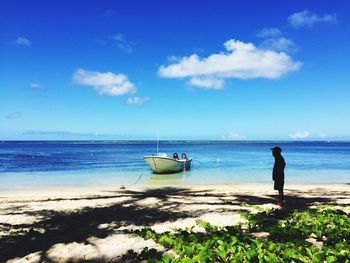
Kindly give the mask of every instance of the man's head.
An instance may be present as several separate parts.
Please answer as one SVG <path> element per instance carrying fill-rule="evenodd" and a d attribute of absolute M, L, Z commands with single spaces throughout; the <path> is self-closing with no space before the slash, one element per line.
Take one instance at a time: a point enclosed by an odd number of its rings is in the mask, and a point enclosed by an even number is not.
<path fill-rule="evenodd" d="M 281 155 L 282 149 L 278 146 L 274 146 L 276 147 L 271 148 L 273 156 L 276 156 Z"/>

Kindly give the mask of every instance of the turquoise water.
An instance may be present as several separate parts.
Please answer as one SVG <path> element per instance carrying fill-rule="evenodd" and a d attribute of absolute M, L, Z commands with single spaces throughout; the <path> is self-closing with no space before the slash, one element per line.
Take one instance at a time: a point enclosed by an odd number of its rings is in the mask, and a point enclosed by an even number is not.
<path fill-rule="evenodd" d="M 271 182 L 271 169 L 274 161 L 269 148 L 278 145 L 284 149 L 282 153 L 287 163 L 286 172 L 286 181 L 292 183 L 350 183 L 350 142 L 245 142 L 209 141 L 160 141 L 160 151 L 170 155 L 174 152 L 186 152 L 188 156 L 193 157 L 193 170 L 173 175 L 153 175 L 143 160 L 144 155 L 153 155 L 156 151 L 156 143 L 152 141 L 100 141 L 96 142 L 84 141 L 23 141 L 21 142 L 0 142 L 0 190 L 17 188 L 55 186 L 114 185 L 118 186 L 122 184 L 127 185 L 136 184 L 159 184 L 163 185 L 186 184 L 210 184 L 252 182 Z"/>

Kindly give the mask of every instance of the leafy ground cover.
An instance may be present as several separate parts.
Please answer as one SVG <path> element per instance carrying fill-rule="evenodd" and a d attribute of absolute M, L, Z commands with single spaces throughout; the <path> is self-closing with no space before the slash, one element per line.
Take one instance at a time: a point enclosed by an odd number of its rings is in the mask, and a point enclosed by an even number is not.
<path fill-rule="evenodd" d="M 240 213 L 247 221 L 234 226 L 224 227 L 217 227 L 202 221 L 197 222 L 205 231 L 201 232 L 194 232 L 193 229 L 179 230 L 172 232 L 157 233 L 150 228 L 144 228 L 134 231 L 133 235 L 141 236 L 145 239 L 152 239 L 166 248 L 175 252 L 178 256 L 174 257 L 156 250 L 145 248 L 140 254 L 130 250 L 124 259 L 130 259 L 145 260 L 149 262 L 317 262 L 350 262 L 350 218 L 348 213 L 329 207 L 320 207 L 303 211 L 295 211 L 291 213 L 285 213 L 281 210 L 264 211 L 258 208 L 256 214 L 243 209 Z M 257 233 L 265 233 L 264 237 L 258 237 Z"/>

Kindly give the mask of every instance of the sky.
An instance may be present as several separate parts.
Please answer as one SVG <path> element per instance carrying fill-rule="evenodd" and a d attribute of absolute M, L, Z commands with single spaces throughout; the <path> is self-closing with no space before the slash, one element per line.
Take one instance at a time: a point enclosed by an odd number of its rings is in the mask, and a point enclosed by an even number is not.
<path fill-rule="evenodd" d="M 157 139 L 157 132 L 162 140 L 350 140 L 350 2 L 337 0 L 329 1 L 165 1 L 129 0 L 125 1 L 39 1 L 1 0 L 0 5 L 0 140 L 142 140 Z"/>

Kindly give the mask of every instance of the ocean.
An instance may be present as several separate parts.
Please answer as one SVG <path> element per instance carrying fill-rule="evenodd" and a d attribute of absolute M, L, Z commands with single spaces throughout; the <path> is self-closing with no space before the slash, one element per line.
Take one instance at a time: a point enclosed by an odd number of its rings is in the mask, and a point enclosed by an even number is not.
<path fill-rule="evenodd" d="M 129 186 L 137 184 L 154 185 L 217 184 L 252 182 L 271 182 L 271 172 L 274 160 L 270 148 L 279 145 L 283 150 L 282 154 L 286 161 L 286 183 L 350 183 L 350 142 L 285 142 L 263 141 L 159 141 L 159 151 L 172 156 L 173 152 L 180 154 L 184 152 L 194 160 L 192 170 L 170 175 L 159 175 L 153 174 L 144 161 L 143 156 L 156 154 L 156 141 L 1 141 L 0 146 L 0 190 L 42 187 L 69 186 L 90 186 L 103 185 L 114 186 Z"/>

